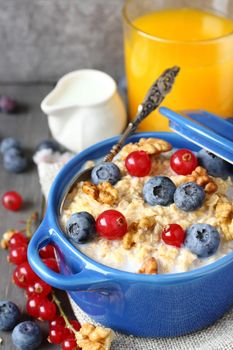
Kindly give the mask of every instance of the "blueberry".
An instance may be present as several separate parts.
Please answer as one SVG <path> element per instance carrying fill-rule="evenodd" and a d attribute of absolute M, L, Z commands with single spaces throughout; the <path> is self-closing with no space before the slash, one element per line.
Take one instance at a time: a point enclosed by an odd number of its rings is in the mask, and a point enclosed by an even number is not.
<path fill-rule="evenodd" d="M 14 328 L 14 329 L 12 333 L 12 340 L 17 349 L 22 350 L 32 350 L 36 349 L 41 345 L 42 341 L 42 334 L 40 328 L 35 322 L 31 321 L 25 321 L 20 323 Z"/>
<path fill-rule="evenodd" d="M 9 301 L 0 301 L 0 330 L 11 330 L 14 328 L 18 321 L 20 317 L 20 312 L 18 308 L 13 302 Z"/>
<path fill-rule="evenodd" d="M 220 241 L 220 236 L 218 230 L 214 227 L 208 224 L 199 223 L 193 225 L 186 230 L 186 238 L 184 244 L 186 248 L 190 249 L 192 253 L 196 254 L 200 258 L 204 257 L 208 257 L 212 255 L 217 251 Z"/>
<path fill-rule="evenodd" d="M 176 188 L 175 184 L 168 177 L 164 176 L 155 176 L 149 180 L 144 184 L 143 191 L 143 196 L 146 202 L 150 204 L 151 205 L 158 205 L 167 206 L 173 203 L 174 191 L 175 193 Z"/>
<path fill-rule="evenodd" d="M 1 96 L 0 97 L 0 111 L 4 112 L 5 113 L 14 113 L 12 112 L 16 111 L 17 105 L 16 101 L 12 99 L 12 98 L 8 96 L 3 95 Z"/>
<path fill-rule="evenodd" d="M 16 148 L 21 149 L 21 145 L 20 145 L 19 141 L 18 141 L 15 139 L 11 137 L 8 137 L 3 139 L 0 145 L 0 152 L 3 154 L 8 150 L 11 148 Z"/>
<path fill-rule="evenodd" d="M 228 162 L 227 162 L 221 158 L 206 150 L 202 149 L 202 150 L 198 152 L 198 156 L 199 164 L 205 168 L 208 172 L 208 174 L 212 176 L 217 177 L 227 178 L 229 174 L 229 170 L 230 166 Z"/>
<path fill-rule="evenodd" d="M 91 174 L 91 178 L 93 183 L 97 185 L 98 184 L 104 182 L 108 182 L 114 185 L 121 177 L 120 168 L 119 170 L 118 166 L 111 162 L 104 162 L 94 167 Z"/>
<path fill-rule="evenodd" d="M 179 186 L 176 190 L 174 196 L 174 201 L 177 207 L 182 210 L 187 212 L 196 210 L 197 209 L 201 207 L 204 201 L 205 197 L 205 193 L 202 187 L 198 185 L 194 182 L 188 182 Z"/>
<path fill-rule="evenodd" d="M 6 170 L 10 172 L 16 173 L 20 173 L 24 171 L 28 168 L 28 160 L 23 154 L 21 150 L 17 148 L 11 148 L 5 152 L 3 158 L 3 165 Z"/>
<path fill-rule="evenodd" d="M 232 124 L 233 124 L 233 117 L 229 117 L 231 118 L 227 118 L 226 121 L 227 121 Z"/>
<path fill-rule="evenodd" d="M 54 140 L 48 139 L 49 140 L 44 140 L 39 143 L 36 148 L 36 152 L 37 152 L 44 149 L 50 149 L 54 152 L 60 152 L 61 150 L 61 148 L 59 144 Z"/>
<path fill-rule="evenodd" d="M 95 220 L 93 216 L 87 212 L 78 212 L 80 213 L 75 213 L 71 215 L 66 224 L 66 231 L 71 240 L 72 240 L 76 243 L 84 243 L 88 241 L 94 236 L 95 232 Z"/>
<path fill-rule="evenodd" d="M 22 157 L 24 156 L 23 152 L 24 151 L 20 148 L 13 147 L 8 149 L 4 152 L 3 157 L 6 155 L 13 157 Z"/>

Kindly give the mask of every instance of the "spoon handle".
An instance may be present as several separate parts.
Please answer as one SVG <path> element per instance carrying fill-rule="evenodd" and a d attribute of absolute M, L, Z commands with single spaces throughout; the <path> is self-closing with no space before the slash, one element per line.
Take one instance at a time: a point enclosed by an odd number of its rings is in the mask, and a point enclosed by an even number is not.
<path fill-rule="evenodd" d="M 143 120 L 152 112 L 159 106 L 165 97 L 171 90 L 174 83 L 176 77 L 180 69 L 179 67 L 175 66 L 164 71 L 160 77 L 155 81 L 149 90 L 145 98 L 138 108 L 138 112 L 134 120 L 130 122 L 122 134 L 117 144 L 115 144 L 107 155 L 105 156 L 104 161 L 107 162 L 111 161 L 120 150 L 128 136 L 136 130 L 138 126 L 141 122 Z"/>

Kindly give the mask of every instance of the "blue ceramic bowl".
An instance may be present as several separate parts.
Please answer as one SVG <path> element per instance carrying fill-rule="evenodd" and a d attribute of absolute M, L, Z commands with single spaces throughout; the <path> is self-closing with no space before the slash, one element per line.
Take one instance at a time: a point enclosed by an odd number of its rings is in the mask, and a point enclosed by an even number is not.
<path fill-rule="evenodd" d="M 78 251 L 67 239 L 60 228 L 58 214 L 60 205 L 65 190 L 74 176 L 88 159 L 96 159 L 106 154 L 112 145 L 116 142 L 117 138 L 113 138 L 93 146 L 82 152 L 71 160 L 60 172 L 54 182 L 49 197 L 45 218 L 31 240 L 28 252 L 29 262 L 36 273 L 50 285 L 67 291 L 75 303 L 85 312 L 96 321 L 115 330 L 138 336 L 162 337 L 183 335 L 195 331 L 212 324 L 233 306 L 233 253 L 207 266 L 185 273 L 158 275 L 147 275 L 130 273 L 111 268 L 96 262 Z M 56 273 L 47 268 L 39 257 L 38 250 L 49 243 L 53 244 L 56 249 L 60 269 L 60 273 Z M 131 137 L 128 141 L 136 141 L 141 137 L 159 137 L 169 141 L 177 148 L 185 147 L 194 150 L 199 149 L 173 133 L 139 133 Z"/>

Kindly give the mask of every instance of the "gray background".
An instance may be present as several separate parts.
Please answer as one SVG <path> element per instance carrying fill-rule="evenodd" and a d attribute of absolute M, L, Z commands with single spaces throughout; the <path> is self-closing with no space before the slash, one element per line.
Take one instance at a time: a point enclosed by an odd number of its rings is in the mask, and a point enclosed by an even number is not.
<path fill-rule="evenodd" d="M 121 10 L 124 0 L 0 0 L 0 83 L 54 81 L 67 72 L 82 68 L 97 68 L 105 71 L 117 78 L 121 77 L 124 71 L 122 33 Z"/>

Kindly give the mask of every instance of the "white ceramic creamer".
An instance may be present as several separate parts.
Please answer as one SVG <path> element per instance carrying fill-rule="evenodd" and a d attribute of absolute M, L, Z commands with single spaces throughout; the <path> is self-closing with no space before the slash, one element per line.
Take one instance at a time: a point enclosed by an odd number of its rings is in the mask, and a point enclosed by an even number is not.
<path fill-rule="evenodd" d="M 103 72 L 96 70 L 86 69 L 69 73 L 60 79 L 55 87 L 50 94 L 45 97 L 41 104 L 41 108 L 48 117 L 48 122 L 52 135 L 57 141 L 70 150 L 74 152 L 78 152 L 95 143 L 121 133 L 125 126 L 127 119 L 126 111 L 122 100 L 117 91 L 116 83 L 110 76 Z"/>

